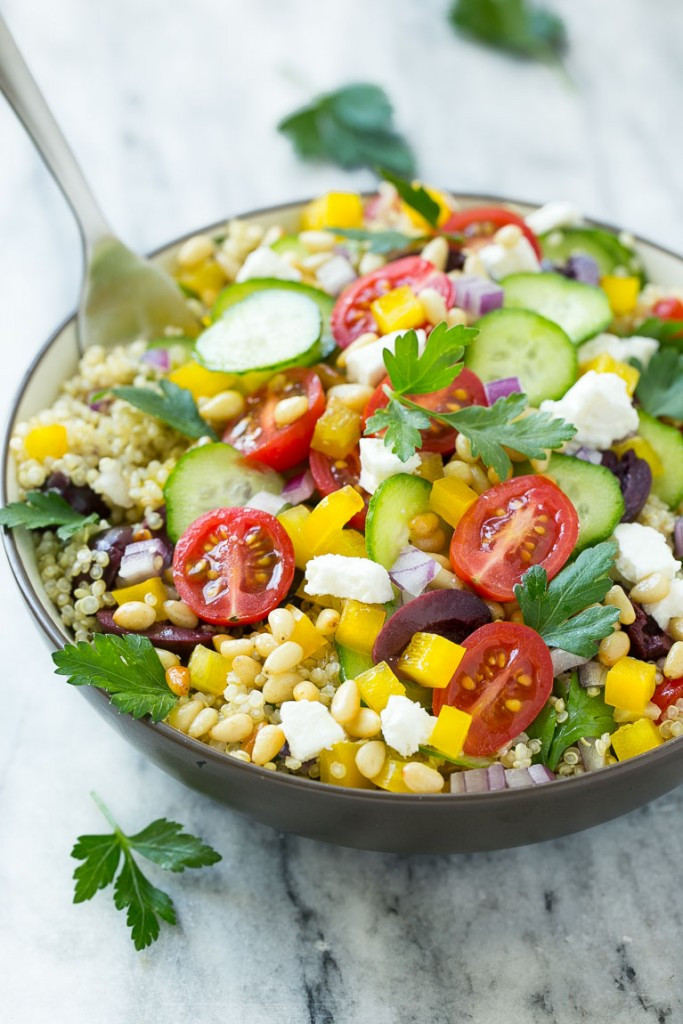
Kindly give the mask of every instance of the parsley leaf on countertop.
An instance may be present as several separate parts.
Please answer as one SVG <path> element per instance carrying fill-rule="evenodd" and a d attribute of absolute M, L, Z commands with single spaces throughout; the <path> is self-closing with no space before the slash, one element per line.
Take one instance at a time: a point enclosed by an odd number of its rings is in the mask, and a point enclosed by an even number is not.
<path fill-rule="evenodd" d="M 608 574 L 613 565 L 617 548 L 614 543 L 604 542 L 583 551 L 548 584 L 546 569 L 539 565 L 532 566 L 524 575 L 521 583 L 515 586 L 514 591 L 526 625 L 535 630 L 549 647 L 556 647 L 582 657 L 592 657 L 597 653 L 599 641 L 610 634 L 619 615 L 619 610 L 611 606 L 588 607 L 603 600 L 613 583 Z"/>
<path fill-rule="evenodd" d="M 28 529 L 36 529 L 58 527 L 56 533 L 60 540 L 67 541 L 80 529 L 88 525 L 93 525 L 99 522 L 99 517 L 96 513 L 86 516 L 79 513 L 60 495 L 55 492 L 43 492 L 34 490 L 27 493 L 26 500 L 10 503 L 0 510 L 0 525 L 10 528 L 22 526 Z"/>
<path fill-rule="evenodd" d="M 457 30 L 479 42 L 524 58 L 557 61 L 566 50 L 567 46 L 566 32 L 562 20 L 552 12 L 544 8 L 534 6 L 526 0 L 455 0 L 449 14 L 450 21 Z"/>
<path fill-rule="evenodd" d="M 657 417 L 664 416 L 683 421 L 683 353 L 673 348 L 664 348 L 653 355 L 646 368 L 642 370 L 636 389 L 636 396 L 643 409 L 651 415 Z"/>
<path fill-rule="evenodd" d="M 127 921 L 136 950 L 144 949 L 159 937 L 159 917 L 172 925 L 176 924 L 175 908 L 169 896 L 152 885 L 141 871 L 133 856 L 134 851 L 163 868 L 174 872 L 211 865 L 223 859 L 214 849 L 197 837 L 183 831 L 183 826 L 163 818 L 154 821 L 140 832 L 130 836 L 123 833 L 98 795 L 92 792 L 93 798 L 113 829 L 112 834 L 83 835 L 78 838 L 70 855 L 81 862 L 74 872 L 75 887 L 74 903 L 84 902 L 114 881 L 122 856 L 123 864 L 115 882 L 113 897 L 117 909 L 127 909 Z"/>
<path fill-rule="evenodd" d="M 432 227 L 436 227 L 440 212 L 439 204 L 433 199 L 421 184 L 412 185 L 412 183 L 384 168 L 379 168 L 378 173 L 395 187 L 401 199 L 410 207 L 422 216 Z"/>
<path fill-rule="evenodd" d="M 547 704 L 526 731 L 529 738 L 537 738 L 541 740 L 541 748 L 539 760 L 554 772 L 560 763 L 563 752 L 582 738 L 599 738 L 605 733 L 612 733 L 618 726 L 614 719 L 613 709 L 605 704 L 603 692 L 593 697 L 579 684 L 577 675 L 574 671 L 567 683 L 560 682 L 556 683 L 556 693 L 564 699 L 567 716 L 565 721 L 558 723 L 556 710 L 551 703 Z"/>
<path fill-rule="evenodd" d="M 379 86 L 367 83 L 355 83 L 316 97 L 311 103 L 281 120 L 277 126 L 279 131 L 289 137 L 300 157 L 307 159 L 325 160 L 347 169 L 383 166 L 400 175 L 413 175 L 415 168 L 415 158 L 409 145 L 394 128 L 392 106 L 385 92 Z"/>
<path fill-rule="evenodd" d="M 128 402 L 135 407 L 167 424 L 185 436 L 195 439 L 208 436 L 217 441 L 216 432 L 200 417 L 197 405 L 191 392 L 166 379 L 162 379 L 157 382 L 160 391 L 155 388 L 125 386 L 109 389 L 92 396 L 96 399 L 104 395 L 111 394 Z"/>

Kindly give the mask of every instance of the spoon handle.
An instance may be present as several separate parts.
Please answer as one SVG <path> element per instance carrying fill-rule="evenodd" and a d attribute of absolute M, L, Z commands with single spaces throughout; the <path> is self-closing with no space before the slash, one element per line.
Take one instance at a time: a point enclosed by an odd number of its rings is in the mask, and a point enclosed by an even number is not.
<path fill-rule="evenodd" d="M 90 250 L 98 239 L 113 234 L 104 217 L 77 162 L 20 52 L 4 20 L 0 14 L 0 88 L 30 136 L 48 168 L 70 205 L 77 220 L 86 249 Z"/>

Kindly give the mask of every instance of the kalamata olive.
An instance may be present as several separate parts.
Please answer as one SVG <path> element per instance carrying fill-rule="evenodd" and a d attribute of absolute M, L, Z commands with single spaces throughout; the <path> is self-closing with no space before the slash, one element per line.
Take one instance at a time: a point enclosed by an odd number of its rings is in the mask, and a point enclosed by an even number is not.
<path fill-rule="evenodd" d="M 458 271 L 463 269 L 465 264 L 466 258 L 465 254 L 462 249 L 451 247 L 449 247 L 445 272 Z"/>
<path fill-rule="evenodd" d="M 106 552 L 109 556 L 109 563 L 103 569 L 103 579 L 108 589 L 112 587 L 118 575 L 121 562 L 126 546 L 133 542 L 133 528 L 129 526 L 119 526 L 110 529 L 96 536 L 92 543 L 94 550 Z"/>
<path fill-rule="evenodd" d="M 451 590 L 435 590 L 421 595 L 399 609 L 385 624 L 376 640 L 373 650 L 374 662 L 386 661 L 393 666 L 416 632 L 430 632 L 438 634 L 458 644 L 477 629 L 491 621 L 491 614 L 486 604 L 478 597 L 469 591 Z"/>
<path fill-rule="evenodd" d="M 603 451 L 602 456 L 602 464 L 608 468 L 618 479 L 625 502 L 625 511 L 621 521 L 626 522 L 633 522 L 642 510 L 650 493 L 652 482 L 652 473 L 649 464 L 643 459 L 637 457 L 632 449 L 628 449 L 620 458 L 613 451 Z"/>
<path fill-rule="evenodd" d="M 154 623 L 151 627 L 136 634 L 147 637 L 155 646 L 171 651 L 179 655 L 189 654 L 196 645 L 200 644 L 212 648 L 212 637 L 218 630 L 208 625 L 193 629 L 184 628 L 173 625 L 168 622 L 163 621 Z M 112 610 L 103 609 L 97 612 L 97 617 L 103 632 L 124 635 L 131 631 L 122 628 L 115 623 Z"/>
<path fill-rule="evenodd" d="M 100 496 L 87 485 L 75 485 L 68 476 L 60 472 L 53 472 L 47 479 L 42 489 L 46 492 L 55 492 L 65 499 L 75 511 L 82 515 L 90 515 L 94 513 L 101 517 L 107 517 L 110 511 Z"/>
<path fill-rule="evenodd" d="M 639 606 L 634 604 L 636 619 L 632 624 L 621 626 L 628 635 L 630 640 L 630 655 L 638 659 L 648 661 L 655 661 L 666 656 L 671 647 L 673 642 L 671 638 L 661 630 L 656 621 Z"/>

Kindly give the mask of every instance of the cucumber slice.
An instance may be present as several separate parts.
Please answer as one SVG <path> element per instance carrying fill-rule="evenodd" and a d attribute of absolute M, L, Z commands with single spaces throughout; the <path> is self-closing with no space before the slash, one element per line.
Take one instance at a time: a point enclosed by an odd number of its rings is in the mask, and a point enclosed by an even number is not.
<path fill-rule="evenodd" d="M 626 510 L 618 478 L 605 467 L 569 456 L 553 454 L 544 475 L 552 479 L 569 498 L 577 511 L 579 519 L 579 535 L 573 554 L 578 554 L 584 549 L 610 537 Z"/>
<path fill-rule="evenodd" d="M 539 238 L 544 257 L 557 264 L 564 265 L 571 255 L 584 254 L 594 258 L 603 276 L 619 271 L 638 276 L 644 281 L 645 277 L 641 260 L 635 252 L 626 246 L 613 234 L 602 229 L 588 228 L 568 228 L 549 232 Z"/>
<path fill-rule="evenodd" d="M 465 364 L 485 382 L 511 376 L 518 376 L 531 405 L 536 406 L 544 399 L 560 399 L 575 381 L 577 376 L 577 355 L 575 347 L 562 329 L 556 324 L 533 312 L 519 309 L 502 309 L 488 314 L 476 323 L 479 334 L 466 350 Z"/>
<path fill-rule="evenodd" d="M 275 278 L 256 278 L 244 282 L 231 284 L 221 291 L 217 298 L 211 313 L 212 321 L 218 321 L 230 307 L 256 292 L 261 292 L 274 289 L 291 292 L 308 297 L 319 306 L 322 324 L 322 331 L 320 339 L 321 352 L 319 357 L 323 358 L 331 353 L 336 347 L 330 324 L 331 316 L 335 301 L 333 297 L 319 289 L 296 282 L 280 280 Z"/>
<path fill-rule="evenodd" d="M 343 682 L 349 679 L 354 679 L 363 672 L 371 668 L 374 664 L 371 656 L 358 652 L 352 650 L 340 644 L 335 642 L 340 668 L 340 676 Z"/>
<path fill-rule="evenodd" d="M 406 474 L 397 474 L 383 481 L 373 495 L 369 503 L 366 525 L 366 544 L 369 557 L 388 569 L 394 564 L 400 551 L 409 541 L 409 522 L 415 515 L 428 511 L 431 484 L 422 478 Z"/>
<path fill-rule="evenodd" d="M 508 276 L 501 283 L 504 290 L 504 306 L 508 308 L 520 308 L 533 311 L 558 324 L 576 345 L 604 330 L 612 322 L 612 311 L 606 295 L 600 288 L 574 281 L 556 273 L 521 273 Z"/>
<path fill-rule="evenodd" d="M 276 472 L 266 467 L 258 468 L 244 461 L 240 454 L 230 446 L 222 443 L 213 443 L 192 449 L 180 458 L 165 484 L 164 493 L 167 512 L 167 532 L 175 543 L 187 527 L 203 514 L 215 508 L 244 506 L 254 494 L 264 490 L 277 494 L 281 493 L 284 482 Z"/>
<path fill-rule="evenodd" d="M 659 457 L 664 467 L 664 472 L 653 478 L 652 492 L 672 508 L 676 509 L 683 499 L 683 437 L 678 430 L 663 423 L 639 409 L 639 435 L 650 444 Z"/>

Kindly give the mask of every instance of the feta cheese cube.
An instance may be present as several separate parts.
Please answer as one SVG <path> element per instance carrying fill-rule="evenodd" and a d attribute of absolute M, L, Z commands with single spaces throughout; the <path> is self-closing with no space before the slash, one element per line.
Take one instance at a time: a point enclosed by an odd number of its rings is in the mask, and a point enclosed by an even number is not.
<path fill-rule="evenodd" d="M 672 580 L 670 591 L 666 597 L 659 601 L 651 604 L 644 604 L 643 608 L 645 612 L 653 617 L 661 629 L 667 631 L 671 618 L 683 617 L 683 579 L 677 577 Z"/>
<path fill-rule="evenodd" d="M 655 339 L 635 335 L 629 338 L 621 338 L 609 333 L 602 333 L 579 347 L 578 354 L 579 364 L 582 366 L 601 355 L 606 354 L 618 361 L 627 363 L 630 359 L 635 358 L 645 367 L 659 347 L 659 342 Z"/>
<path fill-rule="evenodd" d="M 317 756 L 324 749 L 328 749 L 336 743 L 345 739 L 344 729 L 332 717 L 328 709 L 318 701 L 286 701 L 280 706 L 281 724 L 292 756 L 302 762 Z"/>
<path fill-rule="evenodd" d="M 251 252 L 246 258 L 236 277 L 236 282 L 243 282 L 253 278 L 274 278 L 292 281 L 300 281 L 302 277 L 301 272 L 290 264 L 278 253 L 268 246 L 261 246 Z"/>
<path fill-rule="evenodd" d="M 560 400 L 544 400 L 540 406 L 541 411 L 546 411 L 574 425 L 578 429 L 572 443 L 604 450 L 638 428 L 638 415 L 628 394 L 626 381 L 614 373 L 598 373 L 592 370 L 582 375 Z"/>
<path fill-rule="evenodd" d="M 681 562 L 675 559 L 663 535 L 651 527 L 635 523 L 621 523 L 615 529 L 614 538 L 619 548 L 615 563 L 617 571 L 626 580 L 634 584 L 652 573 L 658 572 L 672 579 L 681 568 Z"/>
<path fill-rule="evenodd" d="M 554 230 L 575 225 L 581 221 L 581 216 L 579 210 L 574 204 L 564 201 L 553 201 L 546 204 L 529 214 L 525 219 L 527 226 L 538 236 Z"/>
<path fill-rule="evenodd" d="M 340 254 L 336 254 L 320 266 L 317 271 L 317 280 L 321 287 L 330 294 L 337 296 L 349 284 L 356 279 L 356 273 L 349 261 Z"/>
<path fill-rule="evenodd" d="M 420 746 L 428 741 L 436 723 L 436 718 L 432 716 L 419 704 L 404 696 L 392 695 L 380 715 L 383 736 L 386 742 L 402 756 L 408 756 L 416 752 Z"/>
<path fill-rule="evenodd" d="M 405 463 L 387 448 L 382 438 L 360 438 L 360 453 L 361 471 L 359 481 L 361 487 L 372 495 L 382 482 L 390 477 L 399 473 L 414 473 L 419 467 L 421 463 L 420 456 L 415 452 Z"/>
<path fill-rule="evenodd" d="M 488 274 L 497 281 L 513 273 L 526 272 L 540 272 L 540 265 L 533 248 L 527 238 L 522 235 L 514 245 L 510 246 L 495 242 L 485 246 L 479 251 L 479 257 Z"/>
<path fill-rule="evenodd" d="M 385 348 L 394 351 L 397 338 L 407 332 L 403 330 L 397 330 L 381 337 L 376 341 L 349 352 L 346 356 L 346 368 L 348 380 L 354 382 L 375 387 L 385 377 L 387 372 L 384 363 L 383 355 Z M 416 333 L 418 340 L 418 351 L 423 353 L 426 342 L 426 335 L 423 329 L 417 329 Z"/>
<path fill-rule="evenodd" d="M 380 604 L 393 600 L 393 591 L 391 582 L 387 569 L 375 562 L 366 558 L 329 554 L 317 556 L 307 562 L 305 573 L 305 592 L 310 595 L 328 595 L 336 597 L 352 599 L 369 604 Z"/>

